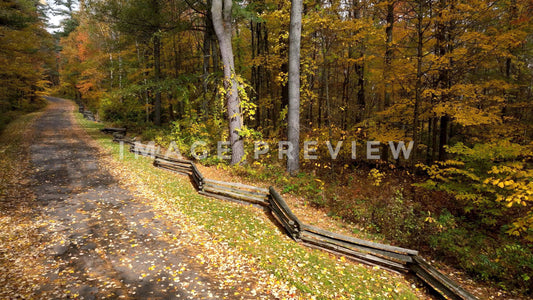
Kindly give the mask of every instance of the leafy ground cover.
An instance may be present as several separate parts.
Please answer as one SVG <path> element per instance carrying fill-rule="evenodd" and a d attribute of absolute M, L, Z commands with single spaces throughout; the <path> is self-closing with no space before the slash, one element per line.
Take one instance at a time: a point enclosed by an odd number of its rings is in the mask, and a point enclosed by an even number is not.
<path fill-rule="evenodd" d="M 289 290 L 293 287 L 306 298 L 315 298 L 329 299 L 333 298 L 372 299 L 414 299 L 427 297 L 415 285 L 399 275 L 349 262 L 344 257 L 334 257 L 323 252 L 306 248 L 293 242 L 280 231 L 263 212 L 252 207 L 238 205 L 204 197 L 197 194 L 188 179 L 153 167 L 150 159 L 135 156 L 127 151 L 121 152 L 120 145 L 112 142 L 109 136 L 102 135 L 98 130 L 104 125 L 84 120 L 78 113 L 77 118 L 80 123 L 105 151 L 111 153 L 114 163 L 112 168 L 116 170 L 116 174 L 129 183 L 130 187 L 165 200 L 190 218 L 214 237 L 208 243 L 224 243 L 238 251 L 259 267 L 273 274 L 273 279 L 287 286 Z"/>
<path fill-rule="evenodd" d="M 212 155 L 201 161 L 201 170 L 207 177 L 220 180 L 242 182 L 264 187 L 274 185 L 283 195 L 298 215 L 307 223 L 357 237 L 418 250 L 427 257 L 435 259 L 435 263 L 451 277 L 472 290 L 477 291 L 481 298 L 527 298 L 531 290 L 530 280 L 533 268 L 533 252 L 527 243 L 498 229 L 503 219 L 491 216 L 500 222 L 489 226 L 480 221 L 478 209 L 465 214 L 465 203 L 455 199 L 451 193 L 427 188 L 423 183 L 430 177 L 413 173 L 413 169 L 381 165 L 358 165 L 340 160 L 335 161 L 313 160 L 304 162 L 303 171 L 295 177 L 288 177 L 274 150 L 262 159 L 252 160 L 249 153 L 248 163 L 241 166 L 230 166 Z M 174 140 L 181 153 L 187 155 L 193 140 L 207 140 L 207 145 L 216 145 L 216 141 L 201 127 L 192 126 L 188 129 L 177 127 L 172 130 L 150 129 L 140 133 L 141 140 L 153 140 L 166 147 Z M 212 147 L 206 149 L 211 153 L 217 153 Z M 252 154 L 253 148 L 246 150 Z"/>
<path fill-rule="evenodd" d="M 20 116 L 8 124 L 0 137 L 0 281 L 0 298 L 6 299 L 27 297 L 33 293 L 35 286 L 39 286 L 43 281 L 41 274 L 46 270 L 37 262 L 46 246 L 40 239 L 38 230 L 40 218 L 34 214 L 32 209 L 33 193 L 29 188 L 31 171 L 29 166 L 27 141 L 32 137 L 29 128 L 34 120 L 40 113 L 33 113 Z"/>

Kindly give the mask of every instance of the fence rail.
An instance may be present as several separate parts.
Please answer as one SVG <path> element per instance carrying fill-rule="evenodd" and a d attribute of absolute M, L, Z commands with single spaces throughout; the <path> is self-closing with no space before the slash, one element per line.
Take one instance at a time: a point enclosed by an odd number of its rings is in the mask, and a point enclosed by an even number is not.
<path fill-rule="evenodd" d="M 157 155 L 161 153 L 161 149 L 160 147 L 153 144 L 144 144 L 140 142 L 134 142 L 130 147 L 130 152 L 143 156 L 155 157 Z"/>
<path fill-rule="evenodd" d="M 271 209 L 273 214 L 280 223 L 286 230 L 289 235 L 296 241 L 300 241 L 301 239 L 300 232 L 301 234 L 302 224 L 299 220 L 293 213 L 282 197 L 281 197 L 273 187 L 269 188 L 270 195 L 269 199 Z"/>
<path fill-rule="evenodd" d="M 135 142 L 135 140 L 134 139 L 126 138 L 125 136 L 113 135 L 113 142 L 122 143 L 130 145 L 130 146 L 134 144 Z"/>
<path fill-rule="evenodd" d="M 478 299 L 443 274 L 418 255 L 418 251 L 359 239 L 327 231 L 314 226 L 303 224 L 292 211 L 285 201 L 273 187 L 265 189 L 239 183 L 225 182 L 205 178 L 199 171 L 193 161 L 163 156 L 159 154 L 158 146 L 146 145 L 136 142 L 131 145 L 130 151 L 142 155 L 154 157 L 154 166 L 162 168 L 181 174 L 189 176 L 194 182 L 199 194 L 239 203 L 249 204 L 268 209 L 290 237 L 296 241 L 313 248 L 321 249 L 334 254 L 343 256 L 362 263 L 379 266 L 397 272 L 412 273 L 443 298 L 463 300 L 473 300 Z"/>
<path fill-rule="evenodd" d="M 255 188 L 257 187 L 236 183 L 226 182 L 213 180 L 209 179 L 204 179 L 203 192 L 222 196 L 237 199 L 235 200 L 243 201 L 263 206 L 268 206 L 268 191 L 265 189 Z"/>

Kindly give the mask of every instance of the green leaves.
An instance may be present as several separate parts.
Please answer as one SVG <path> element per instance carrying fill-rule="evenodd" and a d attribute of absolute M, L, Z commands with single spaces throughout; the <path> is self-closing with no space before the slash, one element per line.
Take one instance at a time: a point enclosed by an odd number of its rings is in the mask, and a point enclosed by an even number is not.
<path fill-rule="evenodd" d="M 466 211 L 471 211 L 475 208 L 478 214 L 482 216 L 486 223 L 508 225 L 507 233 L 514 235 L 523 235 L 527 238 L 533 238 L 533 171 L 530 164 L 532 150 L 528 147 L 512 143 L 507 140 L 503 140 L 492 143 L 480 144 L 469 147 L 461 143 L 448 148 L 448 152 L 456 156 L 458 160 L 449 160 L 429 166 L 419 165 L 432 178 L 421 185 L 427 188 L 441 190 L 454 194 L 457 200 L 462 201 Z"/>

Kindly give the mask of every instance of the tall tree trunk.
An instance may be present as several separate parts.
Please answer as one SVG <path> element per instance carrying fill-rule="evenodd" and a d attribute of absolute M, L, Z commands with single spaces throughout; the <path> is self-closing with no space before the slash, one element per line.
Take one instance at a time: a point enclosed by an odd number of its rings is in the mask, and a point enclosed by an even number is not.
<path fill-rule="evenodd" d="M 439 143 L 439 160 L 442 161 L 446 160 L 447 156 L 446 154 L 445 147 L 448 143 L 448 129 L 450 118 L 446 115 L 445 115 L 440 118 L 440 122 Z"/>
<path fill-rule="evenodd" d="M 326 37 L 323 37 L 322 42 L 322 50 L 321 48 L 323 63 L 322 78 L 322 82 L 321 91 L 322 97 L 325 101 L 325 106 L 324 123 L 326 127 L 330 128 L 331 124 L 331 114 L 329 94 L 329 63 L 327 59 L 326 41 Z"/>
<path fill-rule="evenodd" d="M 360 43 L 360 45 L 353 51 L 356 51 L 353 56 L 358 55 L 359 61 L 354 64 L 354 72 L 356 76 L 355 84 L 357 88 L 357 93 L 355 109 L 354 114 L 355 118 L 355 122 L 358 123 L 364 119 L 366 114 L 365 110 L 366 108 L 365 86 L 364 67 L 364 43 Z M 353 0 L 353 9 L 351 10 L 352 18 L 356 19 L 365 18 L 365 10 L 363 1 L 357 0 Z"/>
<path fill-rule="evenodd" d="M 433 131 L 431 135 L 432 140 L 431 145 L 432 153 L 431 157 L 431 161 L 434 162 L 437 160 L 438 156 L 438 141 L 439 131 L 438 122 L 439 118 L 438 117 L 434 117 L 432 118 L 433 122 Z"/>
<path fill-rule="evenodd" d="M 423 0 L 418 0 L 418 4 L 417 23 L 416 27 L 417 33 L 417 57 L 416 76 L 415 99 L 413 114 L 412 135 L 414 146 L 412 151 L 413 162 L 415 162 L 417 157 L 418 139 L 419 107 L 421 102 L 422 86 L 422 71 L 423 49 L 423 40 L 424 36 L 423 25 Z"/>
<path fill-rule="evenodd" d="M 206 27 L 204 34 L 203 47 L 203 65 L 202 86 L 203 98 L 202 103 L 203 117 L 204 121 L 207 120 L 209 113 L 209 101 L 208 96 L 209 92 L 208 87 L 208 81 L 209 71 L 211 52 L 211 42 L 215 34 L 213 31 L 213 26 L 212 22 L 211 13 L 207 12 L 204 18 L 204 23 Z"/>
<path fill-rule="evenodd" d="M 390 72 L 392 57 L 392 36 L 394 20 L 394 1 L 390 1 L 387 5 L 387 13 L 386 17 L 387 25 L 386 27 L 385 62 L 383 73 L 384 87 L 384 94 L 382 99 L 378 103 L 378 111 L 382 111 L 386 108 L 390 106 L 390 99 L 391 95 L 389 89 L 390 91 Z M 381 150 L 382 160 L 387 163 L 389 162 L 389 146 L 384 142 L 381 146 Z"/>
<path fill-rule="evenodd" d="M 393 37 L 394 15 L 394 9 L 395 1 L 390 1 L 387 5 L 387 12 L 386 19 L 387 25 L 385 30 L 386 32 L 385 57 L 384 78 L 384 96 L 383 101 L 380 102 L 380 106 L 377 110 L 381 111 L 391 105 L 391 94 L 390 90 L 391 86 L 390 79 L 390 71 L 392 60 L 392 45 Z"/>
<path fill-rule="evenodd" d="M 251 58 L 253 62 L 251 66 L 251 83 L 254 90 L 255 94 L 256 103 L 259 103 L 260 95 L 260 88 L 259 71 L 259 67 L 255 64 L 255 60 L 259 51 L 259 43 L 258 41 L 259 37 L 256 28 L 258 28 L 260 23 L 251 19 L 250 24 L 251 44 L 250 42 L 251 50 Z M 258 104 L 256 114 L 257 117 L 256 122 L 256 128 L 260 127 L 261 106 Z"/>
<path fill-rule="evenodd" d="M 299 155 L 300 115 L 300 46 L 301 38 L 302 16 L 302 11 L 303 7 L 302 0 L 292 0 L 289 36 L 289 66 L 288 79 L 289 95 L 288 118 L 288 141 L 292 144 L 293 148 L 289 155 L 287 162 L 287 170 L 290 175 L 296 175 L 299 171 Z"/>
<path fill-rule="evenodd" d="M 365 114 L 366 106 L 365 88 L 364 69 L 364 61 L 355 63 L 354 67 L 357 78 L 356 84 L 358 89 L 357 96 L 357 103 L 356 122 L 360 122 L 364 120 L 366 113 Z M 365 55 L 361 51 L 360 58 L 361 58 Z"/>
<path fill-rule="evenodd" d="M 317 107 L 318 105 L 318 123 L 317 121 L 318 128 L 321 128 L 324 122 L 324 117 L 323 104 L 325 97 L 325 89 L 326 81 L 325 66 L 323 66 L 322 69 L 320 77 L 319 91 L 318 100 Z"/>
<path fill-rule="evenodd" d="M 154 57 L 154 75 L 156 83 L 160 82 L 161 76 L 161 42 L 159 32 L 156 32 L 153 37 Z M 155 92 L 154 115 L 154 123 L 157 127 L 161 125 L 161 92 L 158 85 Z"/>
<path fill-rule="evenodd" d="M 436 48 L 437 56 L 442 59 L 444 57 L 449 53 L 453 52 L 453 39 L 451 36 L 454 28 L 453 20 L 443 20 L 445 17 L 443 12 L 446 11 L 449 13 L 454 11 L 454 1 L 441 1 L 439 4 L 439 11 L 436 32 Z M 452 86 L 450 71 L 453 69 L 453 59 L 450 57 L 447 65 L 439 69 L 439 75 L 436 84 L 436 88 L 445 89 L 441 94 L 440 98 L 441 103 L 449 102 L 451 97 L 449 91 Z M 448 142 L 448 125 L 450 121 L 450 117 L 446 114 L 440 117 L 440 125 L 438 135 L 439 140 L 438 151 L 438 160 L 445 160 L 446 156 L 445 147 Z"/>
<path fill-rule="evenodd" d="M 232 46 L 232 21 L 231 17 L 232 7 L 232 0 L 213 0 L 211 9 L 213 26 L 219 42 L 219 46 L 223 64 L 224 76 L 224 85 L 226 92 L 227 109 L 229 124 L 229 134 L 231 149 L 231 164 L 237 164 L 241 163 L 244 156 L 244 146 L 243 139 L 239 133 L 242 127 L 242 119 L 240 107 L 240 101 L 238 93 L 238 83 L 235 77 L 234 56 Z"/>
<path fill-rule="evenodd" d="M 509 4 L 508 22 L 507 27 L 508 31 L 513 29 L 513 25 L 512 24 L 515 19 L 516 19 L 517 15 L 517 1 L 515 0 L 511 0 Z M 508 80 L 510 80 L 511 79 L 512 69 L 513 68 L 512 63 L 512 59 L 513 58 L 509 57 L 506 59 L 505 66 L 505 74 Z M 510 53 L 513 53 L 512 49 L 510 49 Z"/>
<path fill-rule="evenodd" d="M 267 33 L 265 21 L 260 21 L 252 20 L 250 22 L 251 44 L 251 57 L 254 62 L 251 68 L 251 82 L 254 89 L 257 107 L 256 116 L 256 128 L 262 127 L 264 112 L 263 114 L 264 107 L 262 99 L 265 91 L 269 91 L 264 87 L 266 83 L 264 79 L 266 71 L 263 64 L 256 64 L 255 60 L 259 57 L 266 54 L 268 45 L 267 42 Z"/>
<path fill-rule="evenodd" d="M 350 66 L 347 66 L 344 70 L 343 74 L 344 76 L 342 86 L 342 114 L 341 127 L 344 131 L 348 129 L 349 118 L 348 113 L 349 98 L 350 76 Z"/>
<path fill-rule="evenodd" d="M 428 121 L 428 125 L 426 141 L 426 146 L 427 144 L 426 151 L 426 164 L 428 164 L 432 163 L 432 147 L 431 149 L 432 143 L 432 136 L 434 123 L 433 120 L 435 118 L 429 118 Z"/>

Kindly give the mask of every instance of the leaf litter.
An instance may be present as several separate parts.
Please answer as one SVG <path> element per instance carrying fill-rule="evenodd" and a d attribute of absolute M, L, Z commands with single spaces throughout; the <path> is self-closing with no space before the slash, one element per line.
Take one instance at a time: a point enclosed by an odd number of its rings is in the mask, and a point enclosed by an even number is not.
<path fill-rule="evenodd" d="M 184 214 L 172 209 L 139 185 L 131 192 L 121 187 L 119 182 L 127 173 L 121 174 L 120 166 L 112 163 L 108 157 L 98 155 L 88 136 L 73 124 L 71 116 L 72 105 L 59 101 L 52 105 L 38 122 L 31 150 L 16 158 L 2 158 L 6 163 L 2 169 L 2 207 L 0 225 L 4 229 L 0 234 L 0 283 L 0 297 L 6 299 L 24 298 L 29 299 L 56 298 L 92 299 L 109 298 L 129 299 L 140 298 L 160 299 L 179 298 L 193 299 L 294 298 L 294 288 L 273 279 L 271 274 L 256 267 L 236 250 L 213 238 L 201 227 L 190 221 Z M 36 167 L 32 172 L 29 163 L 23 168 L 4 167 L 16 161 L 27 161 L 30 157 Z M 24 187 L 19 182 L 30 177 L 34 179 Z"/>

